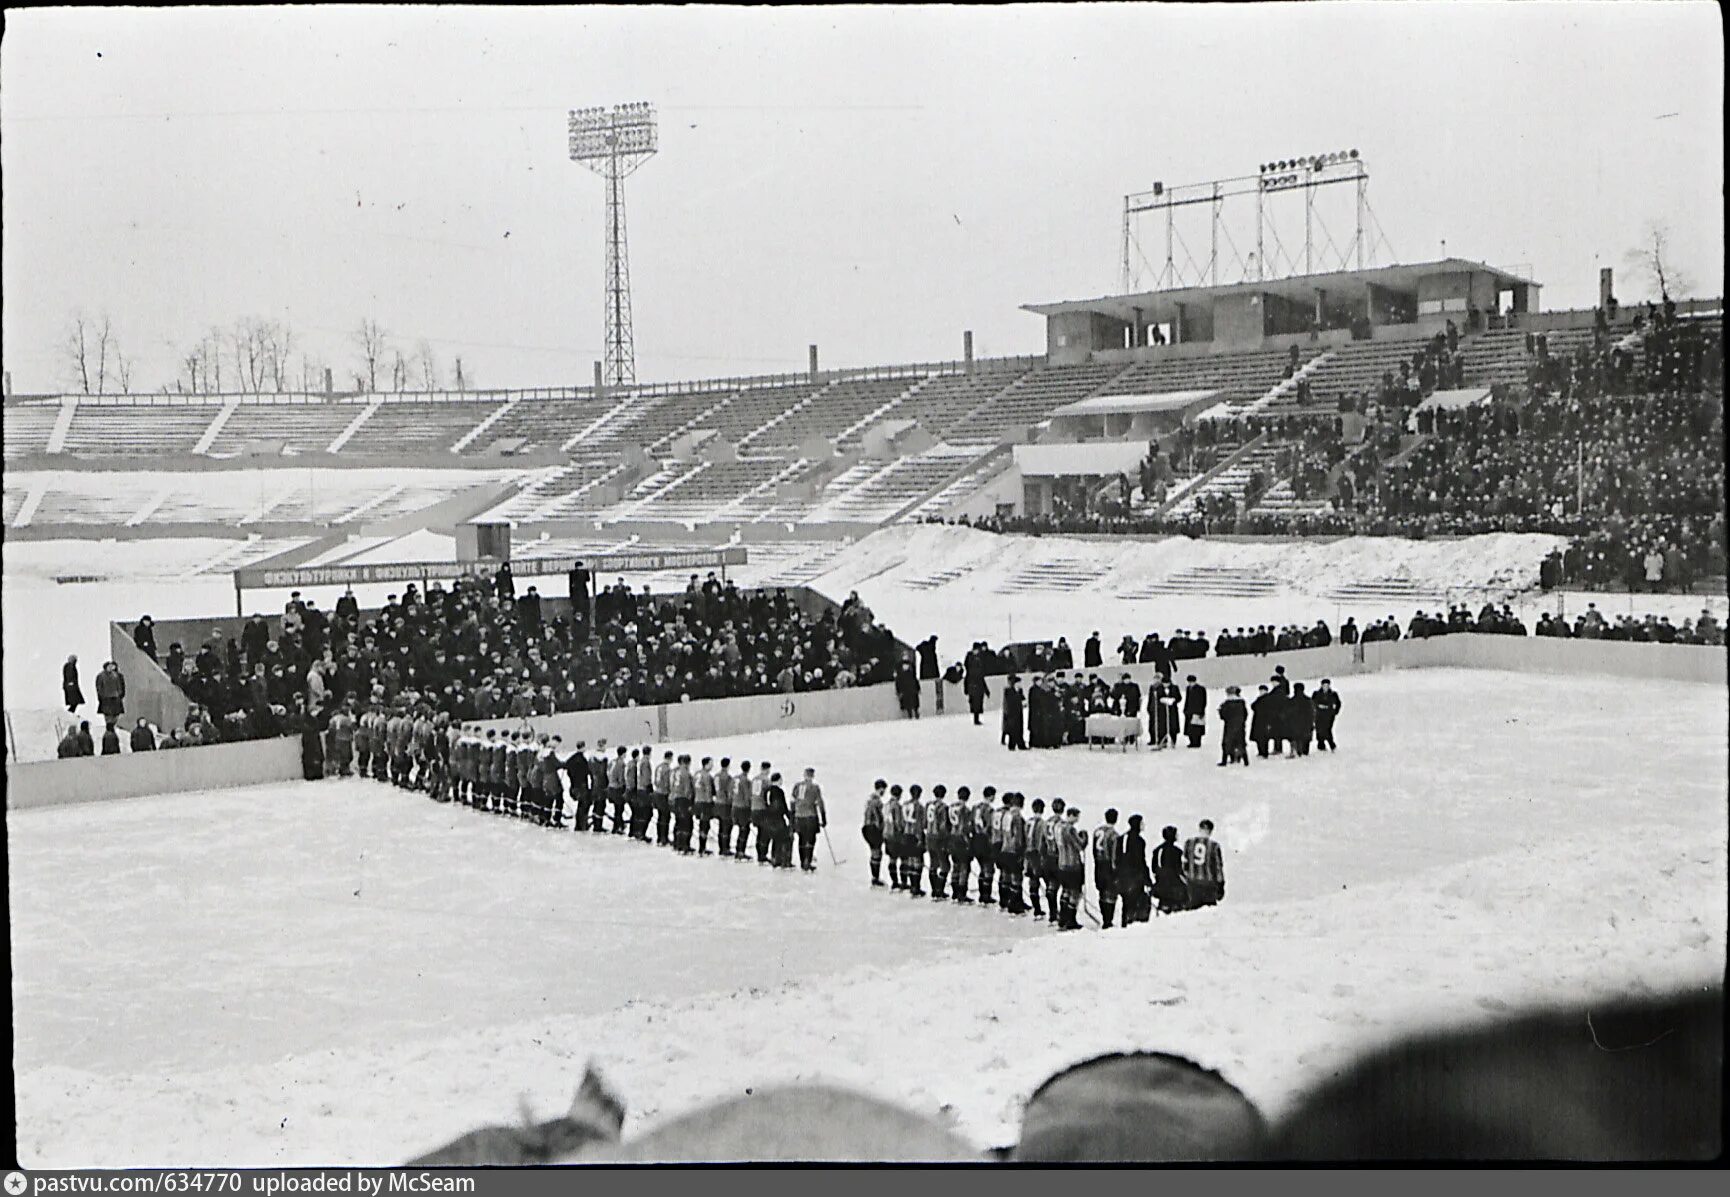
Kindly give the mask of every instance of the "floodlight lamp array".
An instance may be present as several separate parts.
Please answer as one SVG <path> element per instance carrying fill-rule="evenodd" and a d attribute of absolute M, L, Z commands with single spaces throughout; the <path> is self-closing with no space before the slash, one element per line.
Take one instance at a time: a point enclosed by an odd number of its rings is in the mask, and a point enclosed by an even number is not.
<path fill-rule="evenodd" d="M 1260 185 L 1263 190 L 1274 190 L 1300 185 L 1309 181 L 1310 176 L 1340 166 L 1357 165 L 1360 156 L 1357 149 L 1272 160 L 1259 164 Z"/>

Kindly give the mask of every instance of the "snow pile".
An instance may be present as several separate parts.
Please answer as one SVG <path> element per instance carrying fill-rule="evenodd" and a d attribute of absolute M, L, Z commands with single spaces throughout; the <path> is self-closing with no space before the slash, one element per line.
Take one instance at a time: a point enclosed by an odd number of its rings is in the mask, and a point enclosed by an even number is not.
<path fill-rule="evenodd" d="M 167 1165 L 192 1160 L 238 1166 L 392 1163 L 489 1120 L 513 1120 L 519 1095 L 543 1115 L 564 1107 L 587 1059 L 595 1057 L 628 1105 L 627 1137 L 659 1119 L 754 1085 L 820 1079 L 846 1084 L 944 1119 L 981 1147 L 1012 1142 L 1030 1091 L 1056 1070 L 1099 1053 L 1136 1047 L 1176 1051 L 1220 1070 L 1272 1116 L 1363 1048 L 1440 1018 L 1453 1025 L 1494 1019 L 1565 993 L 1570 1000 L 1601 1001 L 1721 980 L 1726 950 L 1722 903 L 1726 864 L 1723 843 L 1679 844 L 1658 869 L 1629 851 L 1619 829 L 1441 868 L 1411 879 L 1296 903 L 1218 908 L 1123 931 L 1038 940 L 993 955 L 920 967 L 862 970 L 820 980 L 664 1004 L 631 1004 L 610 1013 L 477 1029 L 437 1042 L 295 1057 L 270 1064 L 112 1078 L 53 1066 L 18 1076 L 19 1156 L 30 1167 Z"/>
<path fill-rule="evenodd" d="M 1241 542 L 1170 537 L 1159 540 L 1106 540 L 1056 536 L 997 535 L 954 525 L 899 525 L 872 534 L 840 556 L 822 580 L 827 589 L 848 589 L 869 581 L 880 584 L 917 580 L 953 571 L 963 574 L 944 588 L 960 590 L 991 587 L 1027 567 L 1063 561 L 1099 573 L 1099 590 L 1129 589 L 1195 568 L 1249 570 L 1287 590 L 1318 595 L 1343 584 L 1396 579 L 1439 592 L 1462 587 L 1519 590 L 1536 586 L 1540 561 L 1553 549 L 1565 546 L 1565 538 L 1543 534 L 1490 534 L 1454 540 L 1413 540 L 1391 537 L 1347 537 L 1329 541 L 1299 539 L 1274 542 Z"/>

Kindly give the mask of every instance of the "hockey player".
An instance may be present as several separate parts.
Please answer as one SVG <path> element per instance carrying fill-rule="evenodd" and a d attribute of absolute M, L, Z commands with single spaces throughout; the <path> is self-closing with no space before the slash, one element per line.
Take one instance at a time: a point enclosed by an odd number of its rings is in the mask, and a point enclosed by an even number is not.
<path fill-rule="evenodd" d="M 815 769 L 807 767 L 802 780 L 794 785 L 792 797 L 793 828 L 797 836 L 800 868 L 808 873 L 816 870 L 815 845 L 818 835 L 826 826 L 826 811 L 820 786 L 815 779 Z"/>
<path fill-rule="evenodd" d="M 884 835 L 884 803 L 887 787 L 886 780 L 878 779 L 866 800 L 862 816 L 861 834 L 869 849 L 869 867 L 872 887 L 881 888 L 884 884 L 881 878 Z"/>
<path fill-rule="evenodd" d="M 1184 846 L 1184 880 L 1188 890 L 1190 910 L 1218 904 L 1225 897 L 1225 883 L 1222 851 L 1219 844 L 1212 839 L 1213 823 L 1205 819 L 1200 822 L 1198 835 L 1187 840 Z"/>
<path fill-rule="evenodd" d="M 931 800 L 926 807 L 926 845 L 929 853 L 930 895 L 933 901 L 947 901 L 949 864 L 951 819 L 946 786 L 939 784 L 933 787 Z"/>
<path fill-rule="evenodd" d="M 705 756 L 700 763 L 700 768 L 693 781 L 694 811 L 698 856 L 707 856 L 711 854 L 708 845 L 709 834 L 715 811 L 716 779 L 713 770 L 713 758 Z"/>
<path fill-rule="evenodd" d="M 1041 798 L 1034 798 L 1030 806 L 1031 816 L 1026 820 L 1023 865 L 1027 879 L 1032 914 L 1036 918 L 1042 918 L 1043 866 L 1046 858 L 1045 845 L 1045 836 L 1048 824 L 1045 815 L 1045 801 Z"/>
<path fill-rule="evenodd" d="M 1331 688 L 1331 680 L 1324 678 L 1320 682 L 1313 698 L 1316 744 L 1317 750 L 1336 751 L 1333 731 L 1335 720 L 1342 706 L 1339 694 Z"/>
<path fill-rule="evenodd" d="M 1226 687 L 1226 698 L 1218 708 L 1223 727 L 1221 767 L 1233 763 L 1248 764 L 1248 759 L 1245 729 L 1249 713 L 1238 686 L 1234 685 Z"/>
<path fill-rule="evenodd" d="M 752 829 L 751 819 L 753 806 L 760 803 L 754 779 L 750 776 L 751 762 L 743 759 L 733 785 L 731 808 L 736 836 L 734 855 L 735 861 L 744 862 L 747 858 L 747 849 Z"/>
<path fill-rule="evenodd" d="M 1198 684 L 1195 675 L 1187 675 L 1183 709 L 1185 733 L 1188 739 L 1188 747 L 1194 749 L 1200 747 L 1205 734 L 1205 721 L 1208 694 L 1206 688 Z"/>
<path fill-rule="evenodd" d="M 890 787 L 883 809 L 884 841 L 888 857 L 892 892 L 905 890 L 904 854 L 905 822 L 906 817 L 902 799 L 902 787 L 897 784 Z"/>
<path fill-rule="evenodd" d="M 1184 878 L 1185 859 L 1183 851 L 1176 842 L 1177 830 L 1176 826 L 1165 826 L 1162 831 L 1162 843 L 1155 849 L 1152 866 L 1153 876 L 1152 892 L 1160 914 L 1168 914 L 1187 909 L 1189 904 L 1188 891 Z"/>
<path fill-rule="evenodd" d="M 720 761 L 716 782 L 714 806 L 717 823 L 717 853 L 724 857 L 732 857 L 732 805 L 736 780 L 730 769 L 730 758 L 723 757 Z"/>
<path fill-rule="evenodd" d="M 775 839 L 772 829 L 766 831 L 770 817 L 768 797 L 765 791 L 771 775 L 771 762 L 764 761 L 759 764 L 757 785 L 751 791 L 749 809 L 750 824 L 755 828 L 757 858 L 760 866 L 771 864 Z"/>
<path fill-rule="evenodd" d="M 594 833 L 603 833 L 607 818 L 607 801 L 609 794 L 608 782 L 610 766 L 607 751 L 607 740 L 599 737 L 594 754 L 589 758 L 590 778 L 590 818 L 588 830 Z"/>
<path fill-rule="evenodd" d="M 327 762 L 327 774 L 333 772 L 340 777 L 349 777 L 356 732 L 356 724 L 353 714 L 353 704 L 351 699 L 338 707 L 331 717 L 328 734 L 331 744 Z"/>
<path fill-rule="evenodd" d="M 682 855 L 693 855 L 694 800 L 695 788 L 690 766 L 691 760 L 690 754 L 680 754 L 677 759 L 675 767 L 669 780 L 672 821 L 671 841 L 675 851 Z"/>
<path fill-rule="evenodd" d="M 916 784 L 909 786 L 907 800 L 904 806 L 903 864 L 908 892 L 913 897 L 923 897 L 926 893 L 923 887 L 926 822 L 926 814 L 922 787 Z"/>
<path fill-rule="evenodd" d="M 969 786 L 959 786 L 950 813 L 950 843 L 951 893 L 953 900 L 961 904 L 973 904 L 969 894 L 969 877 L 972 854 L 973 832 L 971 796 Z"/>
<path fill-rule="evenodd" d="M 1094 878 L 1102 928 L 1111 928 L 1118 900 L 1121 865 L 1121 850 L 1120 837 L 1116 827 L 1118 813 L 1115 808 L 1108 808 L 1104 815 L 1104 822 L 1093 830 L 1092 839 Z M 1130 914 L 1130 901 L 1126 895 L 1125 900 L 1123 925 L 1127 926 Z"/>
<path fill-rule="evenodd" d="M 664 751 L 662 759 L 652 773 L 653 796 L 652 803 L 655 816 L 655 843 L 664 847 L 672 843 L 671 825 L 672 821 L 671 792 L 674 767 L 674 754 L 670 751 Z"/>
<path fill-rule="evenodd" d="M 651 745 L 643 745 L 638 755 L 636 777 L 636 800 L 632 805 L 632 836 L 645 844 L 649 842 L 649 827 L 655 814 L 654 759 Z"/>
<path fill-rule="evenodd" d="M 984 906 L 995 905 L 994 886 L 997 859 L 1000 849 L 1000 841 L 997 836 L 996 788 L 988 785 L 982 792 L 981 797 L 974 809 L 972 821 L 973 833 L 972 854 L 979 867 L 979 903 Z"/>
<path fill-rule="evenodd" d="M 1041 845 L 1042 851 L 1041 872 L 1046 888 L 1046 912 L 1049 922 L 1059 922 L 1059 897 L 1064 883 L 1059 871 L 1060 865 L 1059 861 L 1062 830 L 1067 811 L 1065 800 L 1055 797 L 1051 804 Z"/>
<path fill-rule="evenodd" d="M 612 835 L 627 835 L 629 825 L 626 814 L 626 806 L 629 796 L 629 787 L 634 776 L 634 761 L 627 758 L 627 749 L 623 744 L 616 748 L 615 755 L 609 766 L 608 779 L 608 797 L 612 810 Z"/>
<path fill-rule="evenodd" d="M 1083 899 L 1084 867 L 1088 838 L 1079 821 L 1080 807 L 1071 806 L 1064 813 L 1063 821 L 1055 827 L 1053 837 L 1057 850 L 1054 872 L 1059 885 L 1057 926 L 1064 931 L 1080 929 L 1078 911 Z"/>
<path fill-rule="evenodd" d="M 513 730 L 503 742 L 504 758 L 503 798 L 501 806 L 505 814 L 518 816 L 521 792 L 521 783 L 518 772 L 521 742 L 520 733 Z"/>
<path fill-rule="evenodd" d="M 1026 825 L 1020 809 L 1022 797 L 1018 792 L 1004 795 L 1004 808 L 999 814 L 999 840 L 1001 845 L 998 859 L 999 879 L 1002 907 L 1010 915 L 1024 914 L 1027 908 L 1021 893 L 1021 878 L 1022 858 L 1027 846 Z"/>

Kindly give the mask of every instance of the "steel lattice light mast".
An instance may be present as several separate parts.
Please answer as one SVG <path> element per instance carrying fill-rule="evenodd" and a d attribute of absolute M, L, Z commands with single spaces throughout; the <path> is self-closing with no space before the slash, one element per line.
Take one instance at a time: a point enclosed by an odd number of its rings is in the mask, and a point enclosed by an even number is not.
<path fill-rule="evenodd" d="M 606 178 L 606 295 L 603 376 L 607 387 L 631 386 L 636 382 L 623 185 L 623 180 L 657 152 L 657 125 L 652 104 L 636 103 L 570 111 L 569 117 L 569 157 Z"/>

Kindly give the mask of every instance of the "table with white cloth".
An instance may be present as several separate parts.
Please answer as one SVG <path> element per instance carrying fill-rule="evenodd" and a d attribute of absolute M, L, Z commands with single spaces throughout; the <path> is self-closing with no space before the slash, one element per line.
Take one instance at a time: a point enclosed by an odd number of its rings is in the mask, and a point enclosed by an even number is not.
<path fill-rule="evenodd" d="M 1086 737 L 1090 748 L 1101 743 L 1115 743 L 1124 748 L 1133 743 L 1138 743 L 1141 733 L 1141 726 L 1139 718 L 1105 713 L 1097 713 L 1087 716 L 1085 727 Z"/>

